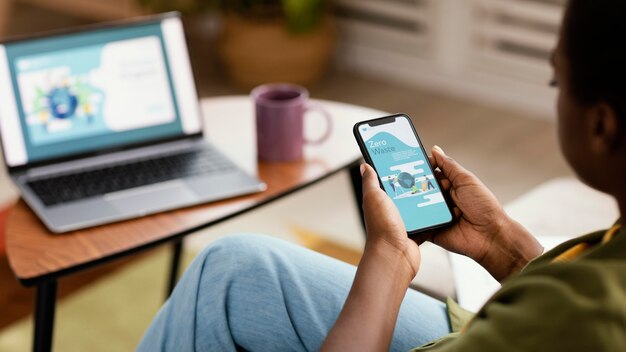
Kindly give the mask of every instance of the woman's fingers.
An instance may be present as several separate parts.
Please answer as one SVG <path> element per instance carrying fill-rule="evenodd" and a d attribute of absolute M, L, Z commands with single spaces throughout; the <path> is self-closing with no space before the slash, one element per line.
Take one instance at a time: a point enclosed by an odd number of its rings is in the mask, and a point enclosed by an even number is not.
<path fill-rule="evenodd" d="M 399 212 L 388 195 L 381 189 L 377 174 L 373 168 L 366 164 L 361 164 L 360 171 L 362 176 L 363 198 L 363 209 L 368 236 L 368 240 L 385 237 L 387 240 L 394 239 L 406 239 L 406 230 Z"/>
<path fill-rule="evenodd" d="M 456 177 L 460 174 L 468 174 L 469 172 L 453 159 L 445 154 L 445 152 L 438 146 L 434 146 L 432 149 L 432 156 L 435 160 L 435 163 L 443 173 L 445 177 L 453 182 Z"/>
<path fill-rule="evenodd" d="M 362 177 L 362 190 L 364 195 L 371 192 L 376 191 L 380 191 L 380 185 L 376 173 L 370 165 L 364 163 L 360 165 L 360 170 Z"/>

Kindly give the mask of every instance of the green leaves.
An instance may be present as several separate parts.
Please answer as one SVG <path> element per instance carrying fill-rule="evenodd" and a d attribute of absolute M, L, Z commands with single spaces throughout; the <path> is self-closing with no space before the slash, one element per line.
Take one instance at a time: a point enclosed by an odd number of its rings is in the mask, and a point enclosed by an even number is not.
<path fill-rule="evenodd" d="M 282 0 L 284 13 L 288 28 L 293 32 L 300 33 L 305 32 L 309 32 L 315 29 L 322 19 L 326 5 L 324 0 Z"/>
<path fill-rule="evenodd" d="M 250 20 L 275 20 L 284 18 L 289 31 L 296 33 L 305 33 L 314 30 L 322 20 L 327 9 L 327 4 L 328 0 L 135 0 L 142 6 L 150 9 L 156 12 L 162 12 L 176 10 L 188 14 L 214 11 L 220 9 L 225 12 L 229 12 Z"/>

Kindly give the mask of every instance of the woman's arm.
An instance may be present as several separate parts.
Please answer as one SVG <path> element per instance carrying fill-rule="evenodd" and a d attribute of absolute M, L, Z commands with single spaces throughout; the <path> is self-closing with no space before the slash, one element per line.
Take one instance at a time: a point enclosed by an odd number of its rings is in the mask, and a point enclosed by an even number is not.
<path fill-rule="evenodd" d="M 401 303 L 412 279 L 412 272 L 398 253 L 397 254 L 393 249 L 379 248 L 368 248 L 359 264 L 353 285 L 342 310 L 334 326 L 328 335 L 321 349 L 323 351 L 384 351 L 389 349 Z"/>
<path fill-rule="evenodd" d="M 366 165 L 360 165 L 363 178 L 363 203 L 368 237 L 364 253 L 358 267 L 353 285 L 342 310 L 334 326 L 329 333 L 321 349 L 323 351 L 380 351 L 389 349 L 400 306 L 411 281 L 416 275 L 420 262 L 419 246 L 407 237 L 405 228 L 398 212 L 391 200 L 380 188 L 376 174 L 372 168 Z"/>

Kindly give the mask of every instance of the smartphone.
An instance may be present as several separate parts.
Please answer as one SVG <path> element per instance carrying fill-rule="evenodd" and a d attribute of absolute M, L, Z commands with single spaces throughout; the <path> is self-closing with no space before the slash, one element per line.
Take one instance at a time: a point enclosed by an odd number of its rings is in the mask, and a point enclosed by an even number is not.
<path fill-rule="evenodd" d="M 434 175 L 432 167 L 410 118 L 405 114 L 398 114 L 357 123 L 352 130 L 366 162 L 372 166 L 377 172 L 382 189 L 388 194 L 398 209 L 403 220 L 409 236 L 414 236 L 420 233 L 450 224 L 454 218 L 451 209 L 438 181 Z"/>

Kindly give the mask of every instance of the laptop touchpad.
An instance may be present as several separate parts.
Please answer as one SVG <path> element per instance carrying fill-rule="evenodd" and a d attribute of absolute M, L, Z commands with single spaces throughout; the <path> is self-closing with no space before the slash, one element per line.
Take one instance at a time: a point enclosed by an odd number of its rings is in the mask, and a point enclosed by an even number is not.
<path fill-rule="evenodd" d="M 153 212 L 178 207 L 189 204 L 199 199 L 182 180 L 172 180 L 174 181 L 165 182 L 132 189 L 128 190 L 111 193 L 104 195 L 104 199 L 114 206 L 118 211 L 128 214 L 137 214 L 142 215 Z"/>

